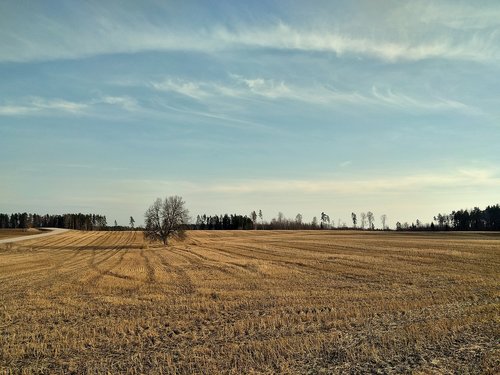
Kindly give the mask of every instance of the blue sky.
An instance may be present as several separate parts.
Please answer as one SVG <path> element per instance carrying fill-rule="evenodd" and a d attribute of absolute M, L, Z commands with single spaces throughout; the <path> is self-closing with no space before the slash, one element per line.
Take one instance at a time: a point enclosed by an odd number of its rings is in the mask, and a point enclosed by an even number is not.
<path fill-rule="evenodd" d="M 144 212 L 157 196 L 183 195 L 192 216 L 227 212 L 248 213 L 261 208 L 267 221 L 281 211 L 290 218 L 301 212 L 307 221 L 324 211 L 337 221 L 349 221 L 351 212 L 373 211 L 379 227 L 381 214 L 387 214 L 389 226 L 398 221 L 429 221 L 436 213 L 500 202 L 500 3 L 496 1 L 310 1 L 209 2 L 119 1 L 0 2 L 0 211 L 65 212 L 100 212 L 124 225 L 131 214 L 140 223 Z"/>

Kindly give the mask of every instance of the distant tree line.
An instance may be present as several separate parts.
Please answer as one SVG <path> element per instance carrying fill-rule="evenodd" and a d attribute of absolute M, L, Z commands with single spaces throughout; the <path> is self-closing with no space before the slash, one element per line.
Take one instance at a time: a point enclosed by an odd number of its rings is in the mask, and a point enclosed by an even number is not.
<path fill-rule="evenodd" d="M 269 222 L 261 220 L 260 226 L 257 225 L 259 229 L 268 230 L 305 230 L 328 229 L 330 225 L 330 219 L 328 215 L 323 212 L 321 214 L 321 220 L 319 221 L 317 217 L 313 217 L 312 221 L 308 222 L 304 221 L 303 215 L 299 213 L 293 218 L 287 218 L 282 212 L 278 212 L 277 217 L 273 218 Z M 261 211 L 258 212 L 261 214 Z"/>
<path fill-rule="evenodd" d="M 491 230 L 496 231 L 500 231 L 500 204 L 488 206 L 483 210 L 477 207 L 468 210 L 464 209 L 453 211 L 449 214 L 439 214 L 434 217 L 432 223 L 423 223 L 417 219 L 416 222 L 411 224 L 398 222 L 396 225 L 396 230 L 427 231 L 437 230 L 478 231 L 486 231 Z"/>
<path fill-rule="evenodd" d="M 352 225 L 350 226 L 339 220 L 335 225 L 335 220 L 330 220 L 330 216 L 323 211 L 319 217 L 314 216 L 311 222 L 304 222 L 302 214 L 298 213 L 294 218 L 288 218 L 281 212 L 269 221 L 264 220 L 262 210 L 253 211 L 248 215 L 232 214 L 210 215 L 203 214 L 196 217 L 195 223 L 187 225 L 187 229 L 198 230 L 296 230 L 336 229 L 340 230 L 347 229 L 375 230 L 375 215 L 371 212 L 351 213 Z M 108 226 L 106 215 L 90 214 L 39 215 L 24 212 L 8 214 L 0 213 L 0 229 L 19 229 L 50 227 L 83 230 L 113 230 L 117 231 L 130 230 L 143 230 L 142 226 L 136 227 L 134 218 L 130 217 L 130 226 L 119 226 L 115 220 L 113 226 Z M 483 211 L 477 207 L 468 210 L 462 209 L 446 214 L 437 214 L 431 223 L 424 223 L 417 219 L 413 224 L 396 222 L 396 230 L 409 231 L 458 230 L 462 231 L 473 230 L 477 231 L 486 230 L 500 231 L 500 204 L 487 206 Z M 386 223 L 388 217 L 384 214 L 380 216 L 380 222 L 383 230 L 389 229 Z"/>
<path fill-rule="evenodd" d="M 277 217 L 268 222 L 263 220 L 263 215 L 261 209 L 258 214 L 254 210 L 249 216 L 237 214 L 205 215 L 198 215 L 195 223 L 190 225 L 190 229 L 199 230 L 287 230 L 310 229 L 320 229 L 321 227 L 316 217 L 309 223 L 304 222 L 300 213 L 293 219 L 286 218 L 282 212 L 279 212 Z"/>
<path fill-rule="evenodd" d="M 199 230 L 294 230 L 338 229 L 350 229 L 345 222 L 338 222 L 337 227 L 330 219 L 329 215 L 322 211 L 319 219 L 315 216 L 310 223 L 303 220 L 303 215 L 299 213 L 293 218 L 287 218 L 282 212 L 278 212 L 277 217 L 273 218 L 268 222 L 263 219 L 262 209 L 257 212 L 253 210 L 249 216 L 236 214 L 206 215 L 198 215 L 195 223 L 189 226 L 190 229 Z M 368 222 L 371 228 L 373 228 L 374 215 L 369 211 L 369 215 L 361 214 L 365 216 L 360 228 L 364 230 L 366 217 L 369 218 Z M 353 215 L 354 227 L 356 227 L 356 216 L 353 212 Z"/>
<path fill-rule="evenodd" d="M 375 230 L 375 215 L 370 211 L 358 214 L 351 212 L 352 225 L 348 225 L 344 222 L 331 220 L 329 215 L 322 211 L 318 217 L 314 216 L 311 222 L 304 222 L 302 214 L 298 213 L 294 218 L 286 218 L 281 211 L 277 216 L 269 221 L 264 221 L 261 209 L 257 212 L 253 210 L 249 216 L 236 214 L 212 215 L 198 215 L 195 224 L 191 224 L 188 228 L 198 230 L 248 230 L 252 229 L 261 230 L 300 230 L 331 229 L 344 230 L 348 229 Z M 396 230 L 415 231 L 450 230 L 500 230 L 500 204 L 488 206 L 483 211 L 477 207 L 470 210 L 463 209 L 447 214 L 439 214 L 433 218 L 434 222 L 425 224 L 418 219 L 411 224 L 396 222 Z M 380 217 L 380 229 L 389 230 L 387 223 L 387 215 L 383 214 Z"/>
<path fill-rule="evenodd" d="M 50 215 L 49 214 L 43 215 L 34 214 L 23 212 L 25 213 L 20 213 L 6 214 L 0 213 L 0 229 L 22 229 L 48 227 L 82 230 L 103 230 L 107 229 L 107 223 L 106 216 L 95 214 L 84 214 L 80 213 L 76 214 Z"/>
<path fill-rule="evenodd" d="M 195 224 L 190 225 L 190 229 L 205 230 L 241 230 L 254 229 L 254 223 L 251 218 L 250 218 L 245 215 L 230 214 L 232 215 L 225 214 L 223 215 L 212 215 L 214 216 L 203 214 L 205 215 L 198 215 Z"/>

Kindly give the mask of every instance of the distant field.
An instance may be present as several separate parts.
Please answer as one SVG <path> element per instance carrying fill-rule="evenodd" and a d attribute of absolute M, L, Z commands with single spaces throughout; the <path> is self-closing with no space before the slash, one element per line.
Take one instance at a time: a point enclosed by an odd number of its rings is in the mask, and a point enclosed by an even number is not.
<path fill-rule="evenodd" d="M 488 233 L 436 233 L 416 234 L 319 231 L 283 232 L 277 231 L 190 232 L 187 240 L 168 249 L 145 244 L 139 232 L 72 232 L 0 246 L 0 372 L 89 373 L 285 373 L 488 373 L 500 372 L 500 235 Z"/>
<path fill-rule="evenodd" d="M 19 229 L 0 229 L 0 240 L 8 238 L 24 236 L 43 233 L 41 231 L 34 229 L 27 230 Z"/>

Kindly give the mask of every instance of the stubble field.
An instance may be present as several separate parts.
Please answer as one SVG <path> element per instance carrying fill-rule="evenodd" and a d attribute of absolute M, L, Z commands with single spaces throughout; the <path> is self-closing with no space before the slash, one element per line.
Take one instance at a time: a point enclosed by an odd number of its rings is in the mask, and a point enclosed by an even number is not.
<path fill-rule="evenodd" d="M 145 243 L 140 232 L 70 232 L 0 246 L 0 372 L 11 373 L 313 373 L 497 373 L 500 369 L 500 235 L 484 233 L 404 234 L 396 233 L 313 231 L 231 231 L 190 231 L 185 242 L 172 244 L 168 249 Z"/>

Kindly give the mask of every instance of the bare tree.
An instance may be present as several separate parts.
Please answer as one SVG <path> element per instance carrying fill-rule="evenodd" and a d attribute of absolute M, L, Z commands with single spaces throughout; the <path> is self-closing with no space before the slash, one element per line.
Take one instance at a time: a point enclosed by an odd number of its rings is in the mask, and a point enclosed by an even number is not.
<path fill-rule="evenodd" d="M 181 239 L 181 240 L 185 238 L 185 227 L 189 220 L 188 211 L 185 207 L 185 203 L 180 196 L 171 196 L 164 199 L 158 198 L 148 209 L 145 214 L 145 225 L 144 236 L 151 241 L 161 241 L 166 246 L 170 237 Z"/>
<path fill-rule="evenodd" d="M 366 213 L 363 212 L 360 214 L 361 218 L 361 228 L 364 229 L 366 223 L 366 219 L 367 217 Z"/>
<path fill-rule="evenodd" d="M 133 229 L 134 229 L 135 223 L 135 221 L 133 217 L 131 215 L 130 217 L 130 228 Z"/>
<path fill-rule="evenodd" d="M 295 221 L 299 226 L 303 224 L 302 223 L 303 218 L 302 214 L 298 213 L 296 216 Z"/>
<path fill-rule="evenodd" d="M 314 229 L 316 229 L 318 225 L 318 221 L 316 216 L 314 216 L 312 220 L 311 227 Z"/>
<path fill-rule="evenodd" d="M 353 211 L 351 214 L 353 224 L 353 228 L 356 228 L 357 222 L 357 217 L 355 213 Z"/>
<path fill-rule="evenodd" d="M 367 217 L 368 223 L 369 225 L 369 229 L 374 229 L 374 214 L 370 211 L 366 213 Z"/>
<path fill-rule="evenodd" d="M 253 222 L 254 229 L 257 229 L 257 215 L 256 211 L 252 211 L 251 214 L 251 218 Z"/>
<path fill-rule="evenodd" d="M 381 215 L 380 219 L 382 224 L 382 229 L 385 230 L 386 228 L 386 222 L 387 216 L 388 215 L 385 214 Z"/>

